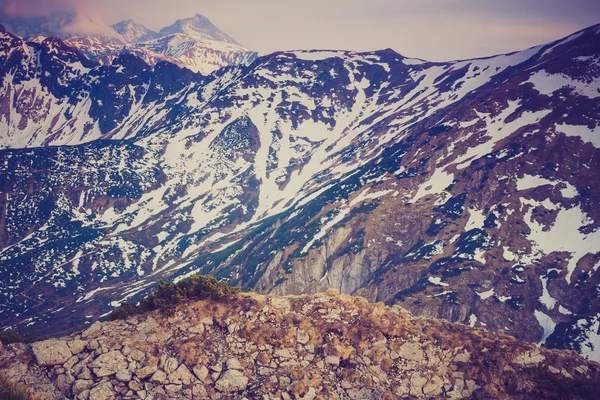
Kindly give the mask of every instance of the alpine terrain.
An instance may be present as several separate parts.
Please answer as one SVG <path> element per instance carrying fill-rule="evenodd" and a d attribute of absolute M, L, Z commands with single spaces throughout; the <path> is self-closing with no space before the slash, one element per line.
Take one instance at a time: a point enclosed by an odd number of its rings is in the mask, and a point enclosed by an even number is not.
<path fill-rule="evenodd" d="M 413 314 L 494 330 L 552 348 L 574 349 L 588 358 L 600 360 L 600 24 L 559 40 L 514 53 L 480 59 L 435 63 L 403 56 L 389 49 L 363 53 L 348 51 L 287 51 L 256 57 L 198 15 L 154 33 L 129 21 L 114 26 L 113 42 L 96 36 L 38 37 L 14 24 L 0 35 L 0 327 L 54 335 L 71 333 L 108 314 L 123 301 L 136 302 L 162 279 L 180 280 L 194 273 L 211 274 L 230 283 L 276 295 L 311 294 L 331 289 L 408 309 Z"/>
<path fill-rule="evenodd" d="M 215 26 L 204 16 L 197 14 L 190 18 L 178 20 L 170 26 L 162 28 L 159 32 L 155 32 L 130 19 L 109 26 L 100 21 L 88 18 L 82 18 L 73 13 L 60 13 L 47 17 L 9 17 L 0 15 L 0 20 L 10 32 L 29 41 L 41 42 L 48 37 L 55 37 L 65 39 L 65 43 L 83 53 L 87 58 L 109 65 L 123 53 L 132 53 L 152 65 L 162 61 L 167 61 L 206 75 L 225 66 L 252 62 L 257 57 L 256 53 L 245 48 Z"/>

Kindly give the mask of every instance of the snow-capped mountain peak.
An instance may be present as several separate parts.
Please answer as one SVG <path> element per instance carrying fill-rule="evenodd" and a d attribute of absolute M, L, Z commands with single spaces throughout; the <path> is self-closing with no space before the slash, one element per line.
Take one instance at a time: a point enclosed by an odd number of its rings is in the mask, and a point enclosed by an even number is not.
<path fill-rule="evenodd" d="M 137 23 L 130 18 L 129 20 L 121 21 L 115 24 L 111 25 L 111 28 L 119 34 L 126 43 L 130 43 L 141 42 L 154 39 L 158 36 L 158 34 L 142 25 Z"/>
<path fill-rule="evenodd" d="M 239 45 L 235 40 L 220 30 L 206 17 L 200 14 L 197 14 L 192 17 L 178 20 L 170 26 L 163 28 L 159 31 L 159 37 L 163 37 L 175 34 L 184 34 L 198 40 L 211 40 Z"/>

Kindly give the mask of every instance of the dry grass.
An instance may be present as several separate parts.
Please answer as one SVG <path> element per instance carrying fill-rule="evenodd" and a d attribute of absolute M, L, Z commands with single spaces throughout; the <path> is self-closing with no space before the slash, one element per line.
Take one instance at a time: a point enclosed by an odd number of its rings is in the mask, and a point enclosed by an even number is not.
<path fill-rule="evenodd" d="M 0 374 L 0 399 L 5 400 L 40 400 L 40 398 L 29 390 L 26 385 L 16 382 L 15 382 L 5 376 Z"/>

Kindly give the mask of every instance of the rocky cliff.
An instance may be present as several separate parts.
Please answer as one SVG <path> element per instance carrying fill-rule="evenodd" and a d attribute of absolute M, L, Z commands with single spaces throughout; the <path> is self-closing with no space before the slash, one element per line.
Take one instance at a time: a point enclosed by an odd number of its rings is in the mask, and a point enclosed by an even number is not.
<path fill-rule="evenodd" d="M 133 317 L 126 320 L 92 324 L 88 329 L 59 339 L 52 339 L 30 344 L 11 344 L 0 348 L 0 372 L 10 378 L 24 383 L 44 399 L 227 399 L 231 398 L 302 399 L 492 398 L 496 399 L 561 398 L 594 398 L 599 392 L 595 384 L 600 380 L 600 365 L 584 359 L 572 351 L 549 350 L 521 342 L 500 332 L 495 333 L 433 319 L 415 319 L 400 308 L 368 303 L 364 298 L 346 296 L 331 291 L 311 296 L 276 297 L 242 293 L 229 302 L 201 301 L 182 305 L 169 317 L 158 311 Z"/>

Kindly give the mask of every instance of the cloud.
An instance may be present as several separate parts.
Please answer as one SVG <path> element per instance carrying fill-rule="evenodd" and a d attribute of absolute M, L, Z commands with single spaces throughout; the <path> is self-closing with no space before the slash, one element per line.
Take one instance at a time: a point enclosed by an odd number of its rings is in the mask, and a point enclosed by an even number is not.
<path fill-rule="evenodd" d="M 45 17 L 58 12 L 73 11 L 77 10 L 78 5 L 76 0 L 0 0 L 0 9 L 4 15 L 7 15 L 11 17 Z"/>

